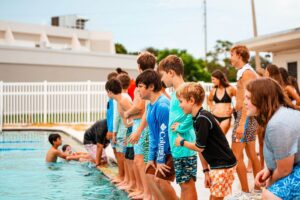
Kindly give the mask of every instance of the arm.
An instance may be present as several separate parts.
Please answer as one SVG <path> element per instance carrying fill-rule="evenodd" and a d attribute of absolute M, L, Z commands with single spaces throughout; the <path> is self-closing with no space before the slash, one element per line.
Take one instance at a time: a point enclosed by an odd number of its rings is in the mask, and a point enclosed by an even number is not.
<path fill-rule="evenodd" d="M 273 183 L 282 178 L 285 177 L 290 174 L 293 170 L 295 155 L 292 155 L 290 156 L 280 160 L 276 160 L 277 168 L 274 170 L 272 175 L 271 176 L 269 181 L 269 185 L 273 184 Z"/>
<path fill-rule="evenodd" d="M 297 104 L 299 107 L 300 103 L 300 97 L 297 93 L 295 89 L 291 86 L 287 86 L 285 90 L 287 91 L 288 95 L 289 96 L 293 98 L 296 102 L 296 106 Z"/>
<path fill-rule="evenodd" d="M 116 101 L 114 99 L 113 101 L 113 132 L 116 133 L 118 129 L 119 122 L 120 116 L 118 110 L 118 106 Z"/>
<path fill-rule="evenodd" d="M 57 157 L 59 157 L 63 159 L 67 159 L 67 158 L 69 155 L 62 152 L 58 150 L 55 152 L 55 153 Z"/>
<path fill-rule="evenodd" d="M 132 144 L 133 144 L 137 143 L 142 133 L 142 132 L 148 124 L 147 125 L 146 117 L 146 113 L 145 111 L 142 117 L 141 122 L 139 126 L 136 131 L 131 134 L 129 138 L 129 142 Z"/>
<path fill-rule="evenodd" d="M 236 131 L 236 136 L 238 139 L 242 138 L 243 132 L 244 132 L 244 128 L 247 116 L 246 111 L 247 113 L 246 107 L 244 103 L 242 103 L 242 112 L 240 122 L 239 120 L 239 125 Z M 246 91 L 246 87 L 249 82 L 256 79 L 256 74 L 249 70 L 246 70 L 243 75 L 242 77 L 243 85 L 244 88 L 243 89 L 244 93 Z"/>
<path fill-rule="evenodd" d="M 208 97 L 207 102 L 209 108 L 212 113 L 213 111 L 214 106 L 213 103 L 213 98 L 215 89 L 211 89 L 210 93 Z"/>
<path fill-rule="evenodd" d="M 99 143 L 97 143 L 96 159 L 95 162 L 96 162 L 96 166 L 100 165 L 101 163 L 102 154 L 103 150 L 103 145 Z"/>
<path fill-rule="evenodd" d="M 185 114 L 184 121 L 180 123 L 179 124 L 176 129 L 176 133 L 177 132 L 181 134 L 189 134 L 189 131 L 192 129 L 193 125 L 192 115 L 190 114 L 186 115 Z M 184 116 L 184 113 L 183 114 Z"/>
<path fill-rule="evenodd" d="M 210 127 L 211 127 L 211 125 L 207 118 L 201 117 L 200 116 L 197 120 L 197 125 L 199 126 L 199 130 L 201 130 L 201 134 L 198 130 L 198 133 L 195 129 L 196 138 L 196 142 L 195 144 L 191 142 L 185 141 L 184 140 L 183 146 L 192 150 L 196 151 L 200 153 L 203 152 L 206 146 L 207 139 Z M 180 146 L 180 142 L 183 138 L 178 134 L 178 136 L 175 141 L 175 145 L 178 146 Z"/>
<path fill-rule="evenodd" d="M 113 124 L 114 110 L 113 99 L 110 99 L 108 102 L 107 116 L 106 114 L 108 132 L 111 132 L 112 134 L 113 130 Z"/>
<path fill-rule="evenodd" d="M 137 92 L 135 92 L 135 98 L 134 100 L 135 104 L 129 109 L 125 112 L 124 113 L 125 118 L 128 118 L 134 115 L 136 115 L 142 113 L 143 113 L 145 106 L 145 101 L 141 99 Z"/>
<path fill-rule="evenodd" d="M 128 123 L 127 118 L 125 118 L 124 113 L 124 111 L 129 110 L 131 108 L 132 104 L 128 99 L 123 99 L 120 103 L 121 107 L 120 112 L 121 117 L 124 124 L 127 128 L 133 125 L 131 124 L 133 123 Z"/>
<path fill-rule="evenodd" d="M 234 96 L 236 96 L 236 88 L 232 86 L 230 86 L 230 94 L 231 98 Z"/>
<path fill-rule="evenodd" d="M 167 148 L 167 145 L 169 145 L 168 138 L 168 132 L 169 114 L 169 109 L 168 105 L 164 104 L 159 106 L 159 114 L 157 111 L 156 116 L 157 120 L 159 129 L 159 132 L 154 134 L 158 134 L 158 150 L 157 163 L 164 164 L 166 161 L 165 149 Z"/>

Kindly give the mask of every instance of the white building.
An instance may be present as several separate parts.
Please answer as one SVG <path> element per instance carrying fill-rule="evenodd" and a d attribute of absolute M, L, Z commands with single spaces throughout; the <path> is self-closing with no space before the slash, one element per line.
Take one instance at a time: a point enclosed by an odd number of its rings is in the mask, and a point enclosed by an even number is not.
<path fill-rule="evenodd" d="M 289 30 L 272 34 L 259 36 L 251 39 L 239 42 L 238 44 L 242 44 L 247 46 L 251 51 L 264 52 L 268 52 L 272 53 L 273 57 L 272 63 L 279 67 L 283 67 L 287 69 L 291 75 L 295 76 L 298 80 L 298 84 L 300 84 L 300 70 L 299 66 L 300 62 L 300 27 L 293 29 Z"/>
<path fill-rule="evenodd" d="M 95 81 L 105 81 L 108 73 L 119 67 L 129 72 L 132 77 L 137 76 L 137 71 L 136 56 L 115 54 L 115 48 L 112 34 L 108 32 L 100 32 L 83 30 L 52 26 L 40 25 L 35 25 L 23 23 L 0 21 L 0 80 L 12 82 L 21 81 L 29 82 L 36 81 L 84 81 L 88 80 Z"/>

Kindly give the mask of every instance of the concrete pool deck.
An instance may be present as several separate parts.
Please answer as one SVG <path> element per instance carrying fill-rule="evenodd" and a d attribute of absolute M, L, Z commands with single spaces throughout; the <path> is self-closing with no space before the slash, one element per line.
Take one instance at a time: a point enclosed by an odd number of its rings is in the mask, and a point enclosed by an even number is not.
<path fill-rule="evenodd" d="M 14 126 L 10 125 L 10 126 L 7 125 L 2 128 L 2 131 L 21 131 L 25 130 L 36 131 L 55 131 L 62 132 L 68 135 L 72 138 L 81 143 L 83 143 L 84 131 L 90 126 L 86 125 L 68 125 L 50 124 L 45 125 L 22 125 Z M 198 196 L 198 199 L 209 199 L 210 194 L 209 189 L 204 188 L 204 176 L 202 172 L 202 166 L 198 157 L 198 167 L 196 187 Z M 112 178 L 116 173 L 116 168 L 98 167 L 98 169 L 102 171 L 107 178 Z M 236 173 L 235 176 L 235 180 L 233 186 L 233 194 L 239 193 L 241 190 L 240 184 Z M 248 173 L 248 178 L 250 190 L 250 192 L 253 188 L 254 184 L 254 179 L 252 173 Z M 178 196 L 180 196 L 180 186 L 174 182 L 172 184 Z M 106 150 L 106 154 L 110 157 L 114 157 L 112 148 L 108 147 Z M 231 142 L 231 134 L 232 130 L 230 129 L 226 136 L 230 144 Z M 245 163 L 247 163 L 247 156 L 244 156 L 245 160 Z"/>

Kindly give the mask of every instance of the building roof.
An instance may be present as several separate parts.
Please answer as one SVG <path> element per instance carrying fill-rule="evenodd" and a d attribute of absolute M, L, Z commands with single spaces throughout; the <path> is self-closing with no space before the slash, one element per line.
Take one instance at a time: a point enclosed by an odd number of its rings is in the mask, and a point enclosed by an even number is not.
<path fill-rule="evenodd" d="M 284 31 L 260 36 L 246 40 L 238 42 L 237 44 L 242 44 L 247 46 L 251 51 L 266 52 L 277 52 L 289 50 L 300 49 L 300 27 L 292 29 L 291 29 Z"/>

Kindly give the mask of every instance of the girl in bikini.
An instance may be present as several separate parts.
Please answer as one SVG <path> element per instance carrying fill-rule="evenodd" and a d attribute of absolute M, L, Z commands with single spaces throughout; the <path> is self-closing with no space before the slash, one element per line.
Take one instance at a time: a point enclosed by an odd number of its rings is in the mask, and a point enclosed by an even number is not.
<path fill-rule="evenodd" d="M 230 128 L 231 116 L 233 109 L 231 105 L 232 99 L 232 97 L 236 95 L 236 89 L 232 86 L 231 86 L 227 80 L 226 76 L 219 70 L 215 70 L 212 74 L 211 80 L 214 85 L 214 87 L 210 92 L 208 99 L 208 105 L 212 113 L 217 121 L 218 121 L 221 128 L 224 134 L 226 134 Z"/>

